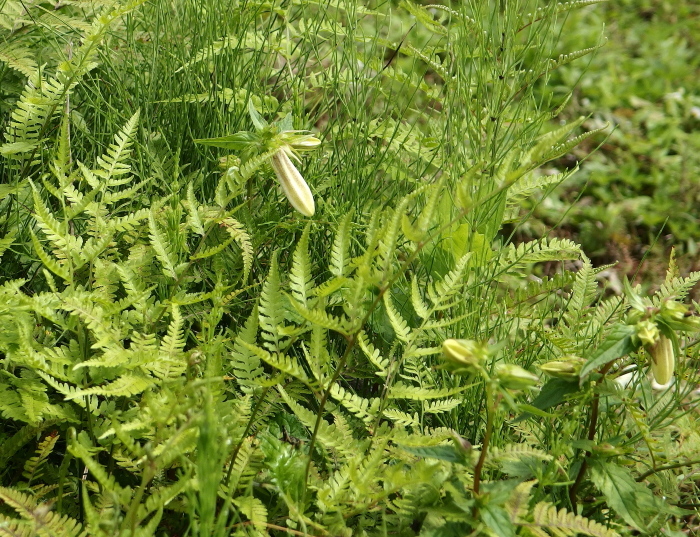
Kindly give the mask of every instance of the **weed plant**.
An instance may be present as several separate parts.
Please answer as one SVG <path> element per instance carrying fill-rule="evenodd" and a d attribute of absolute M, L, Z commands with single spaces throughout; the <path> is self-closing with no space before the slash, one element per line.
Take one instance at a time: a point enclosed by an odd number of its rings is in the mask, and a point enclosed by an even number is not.
<path fill-rule="evenodd" d="M 5 0 L 0 6 L 0 86 L 4 126 L 0 165 L 0 536 L 426 535 L 562 536 L 685 535 L 699 502 L 694 477 L 700 462 L 697 426 L 697 308 L 683 303 L 700 274 L 682 275 L 672 254 L 665 279 L 653 297 L 626 282 L 623 295 L 603 295 L 605 268 L 595 267 L 578 244 L 549 233 L 525 242 L 512 241 L 533 212 L 522 202 L 554 188 L 578 171 L 575 164 L 552 176 L 546 167 L 602 131 L 585 127 L 585 117 L 562 121 L 573 87 L 551 89 L 552 74 L 603 45 L 598 37 L 581 50 L 560 49 L 569 13 L 597 3 L 588 0 L 563 4 L 515 0 L 437 5 L 372 2 L 165 0 L 92 3 Z M 548 277 L 532 276 L 545 263 Z"/>

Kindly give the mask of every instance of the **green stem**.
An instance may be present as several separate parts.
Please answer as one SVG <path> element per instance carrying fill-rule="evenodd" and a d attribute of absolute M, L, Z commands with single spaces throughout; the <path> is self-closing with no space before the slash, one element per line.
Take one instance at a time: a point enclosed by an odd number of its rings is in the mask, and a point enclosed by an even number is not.
<path fill-rule="evenodd" d="M 584 478 L 588 465 L 587 459 L 592 453 L 587 450 L 576 478 L 569 490 L 569 497 L 573 513 L 577 515 L 577 498 L 578 490 Z M 599 413 L 599 394 L 596 393 L 591 404 L 591 409 L 587 439 L 594 442 L 596 433 Z M 615 361 L 611 361 L 601 369 L 601 377 L 597 382 L 598 385 L 603 381 L 605 376 Z"/>
<path fill-rule="evenodd" d="M 493 430 L 494 418 L 498 405 L 498 401 L 494 400 L 492 386 L 488 380 L 486 385 L 487 403 L 487 418 L 486 431 L 483 439 L 481 452 L 477 463 L 474 470 L 474 476 L 473 491 L 475 496 L 480 494 L 480 484 L 482 480 L 482 473 L 486 458 Z"/>

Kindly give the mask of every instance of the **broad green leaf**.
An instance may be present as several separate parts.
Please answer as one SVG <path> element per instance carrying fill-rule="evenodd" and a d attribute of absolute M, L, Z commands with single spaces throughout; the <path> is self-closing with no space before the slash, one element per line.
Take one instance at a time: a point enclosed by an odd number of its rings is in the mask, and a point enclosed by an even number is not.
<path fill-rule="evenodd" d="M 580 380 L 581 385 L 591 373 L 600 367 L 632 352 L 639 348 L 640 343 L 633 338 L 636 332 L 633 326 L 620 324 L 613 328 L 608 336 L 589 358 L 580 371 Z"/>
<path fill-rule="evenodd" d="M 442 460 L 449 462 L 460 463 L 464 463 L 464 454 L 457 450 L 456 446 L 450 445 L 438 445 L 436 446 L 398 446 L 403 450 L 422 458 L 428 458 Z"/>
<path fill-rule="evenodd" d="M 568 394 L 575 393 L 580 389 L 577 381 L 571 381 L 563 379 L 552 379 L 543 386 L 540 392 L 530 405 L 540 412 L 552 407 L 556 406 L 563 402 Z M 537 412 L 528 410 L 523 404 L 521 408 L 529 411 L 515 419 L 516 422 L 533 417 L 533 414 L 539 415 Z"/>
<path fill-rule="evenodd" d="M 599 461 L 593 461 L 591 468 L 591 478 L 593 482 L 601 491 L 605 495 L 607 503 L 631 526 L 639 531 L 646 533 L 649 529 L 647 521 L 664 512 L 669 512 L 669 507 L 659 498 L 652 493 L 644 484 L 636 482 L 627 470 L 613 463 L 607 463 Z"/>

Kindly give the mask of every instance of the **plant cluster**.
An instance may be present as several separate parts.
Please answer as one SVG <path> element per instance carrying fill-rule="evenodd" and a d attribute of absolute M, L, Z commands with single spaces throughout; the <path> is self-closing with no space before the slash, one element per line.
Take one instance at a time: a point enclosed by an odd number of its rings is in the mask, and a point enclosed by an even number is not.
<path fill-rule="evenodd" d="M 518 243 L 504 233 L 504 224 L 518 228 L 529 220 L 523 201 L 568 179 L 578 166 L 548 176 L 546 166 L 598 134 L 580 118 L 554 125 L 570 99 L 548 90 L 552 72 L 595 50 L 597 45 L 562 54 L 557 36 L 568 13 L 598 2 L 586 0 L 558 4 L 530 1 L 469 2 L 457 6 L 296 0 L 291 2 L 201 0 L 50 3 L 7 0 L 2 6 L 0 55 L 4 122 L 0 175 L 0 536 L 290 535 L 559 536 L 683 535 L 699 498 L 692 477 L 700 464 L 697 427 L 697 306 L 684 303 L 700 274 L 682 275 L 672 255 L 664 283 L 652 297 L 625 281 L 625 294 L 605 297 L 599 283 L 607 267 L 594 267 L 577 242 L 548 235 Z M 550 276 L 536 279 L 533 266 L 548 263 Z M 296 154 L 315 148 L 303 161 Z"/>

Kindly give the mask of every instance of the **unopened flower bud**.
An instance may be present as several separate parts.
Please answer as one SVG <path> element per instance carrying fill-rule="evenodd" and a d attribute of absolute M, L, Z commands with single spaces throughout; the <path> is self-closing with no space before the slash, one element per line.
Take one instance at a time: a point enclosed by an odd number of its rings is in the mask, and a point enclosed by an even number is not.
<path fill-rule="evenodd" d="M 678 302 L 674 300 L 664 300 L 661 305 L 661 315 L 669 320 L 683 321 L 685 315 L 688 310 L 687 306 Z"/>
<path fill-rule="evenodd" d="M 635 326 L 637 335 L 644 345 L 652 345 L 656 343 L 660 335 L 657 325 L 653 321 L 648 320 L 638 322 Z"/>
<path fill-rule="evenodd" d="M 539 379 L 537 376 L 521 367 L 514 364 L 499 364 L 496 368 L 496 376 L 501 386 L 506 389 L 517 390 L 526 389 L 534 386 L 539 383 Z"/>
<path fill-rule="evenodd" d="M 475 341 L 463 339 L 446 339 L 443 344 L 443 353 L 447 360 L 453 364 L 459 366 L 482 367 L 488 356 L 488 350 L 486 346 Z"/>
<path fill-rule="evenodd" d="M 565 356 L 561 361 L 552 361 L 539 365 L 538 368 L 548 375 L 556 378 L 569 379 L 574 379 L 579 377 L 579 372 L 585 362 L 585 359 L 574 356 Z"/>
<path fill-rule="evenodd" d="M 321 144 L 321 140 L 313 136 L 307 136 L 295 141 L 290 144 L 293 149 L 297 151 L 305 151 L 312 150 Z"/>
<path fill-rule="evenodd" d="M 272 167 L 279 181 L 286 196 L 294 208 L 305 216 L 313 216 L 315 209 L 314 198 L 308 185 L 287 154 L 288 148 L 283 147 L 274 154 L 270 159 Z"/>
<path fill-rule="evenodd" d="M 656 382 L 661 385 L 665 385 L 669 383 L 673 375 L 675 367 L 675 354 L 672 340 L 663 335 L 660 335 L 657 342 L 647 347 L 652 359 L 651 362 L 651 371 Z"/>

